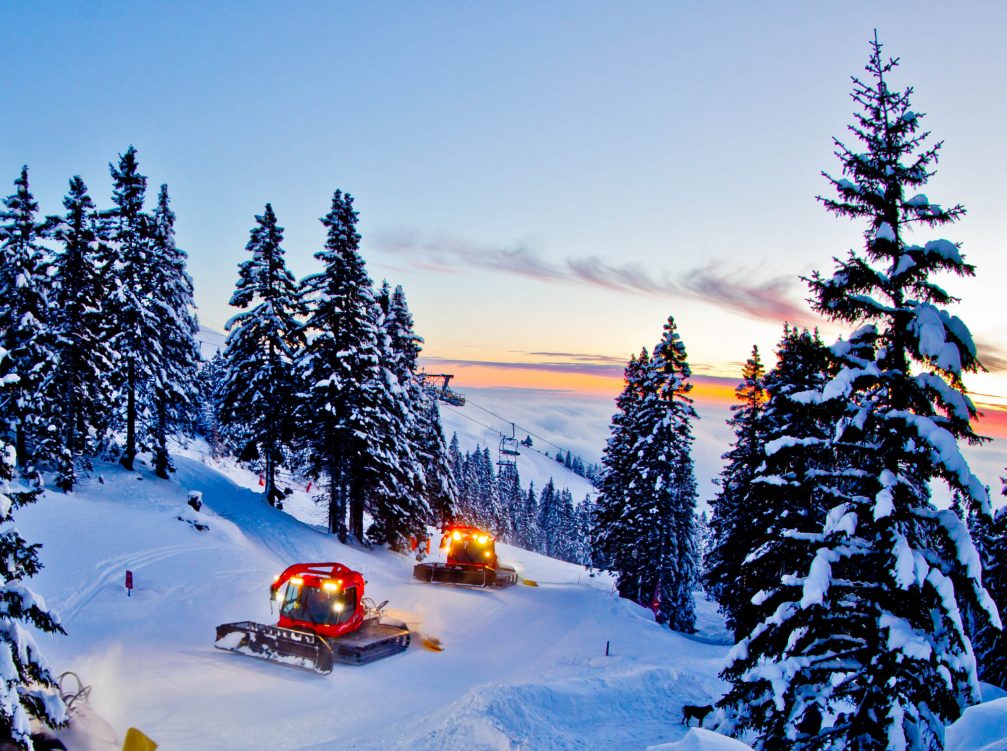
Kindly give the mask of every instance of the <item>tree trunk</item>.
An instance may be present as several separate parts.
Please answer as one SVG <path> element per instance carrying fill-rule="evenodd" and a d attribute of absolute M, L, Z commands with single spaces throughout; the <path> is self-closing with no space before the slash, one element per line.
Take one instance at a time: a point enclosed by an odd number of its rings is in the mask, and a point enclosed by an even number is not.
<path fill-rule="evenodd" d="M 341 462 L 339 457 L 331 455 L 329 463 L 330 489 L 329 512 L 329 532 L 337 535 L 340 541 L 345 544 L 347 540 L 346 517 L 346 501 Z"/>
<path fill-rule="evenodd" d="M 265 475 L 265 493 L 267 501 L 271 506 L 281 509 L 283 506 L 280 500 L 280 494 L 277 489 L 275 480 L 276 466 L 272 447 L 267 445 L 264 452 L 266 456 Z"/>
<path fill-rule="evenodd" d="M 168 471 L 170 466 L 169 457 L 167 447 L 167 417 L 163 397 L 159 401 L 158 408 L 156 438 L 157 442 L 155 460 L 155 474 L 162 479 L 168 479 L 169 475 Z"/>
<path fill-rule="evenodd" d="M 136 447 L 136 405 L 134 364 L 131 362 L 128 367 L 126 388 L 127 396 L 126 427 L 127 431 L 125 452 L 120 462 L 126 469 L 132 471 L 134 467 L 134 460 L 137 452 Z"/>
<path fill-rule="evenodd" d="M 364 539 L 363 521 L 364 511 L 363 494 L 359 486 L 359 482 L 352 482 L 349 503 L 350 527 L 349 532 L 358 542 L 363 543 Z"/>

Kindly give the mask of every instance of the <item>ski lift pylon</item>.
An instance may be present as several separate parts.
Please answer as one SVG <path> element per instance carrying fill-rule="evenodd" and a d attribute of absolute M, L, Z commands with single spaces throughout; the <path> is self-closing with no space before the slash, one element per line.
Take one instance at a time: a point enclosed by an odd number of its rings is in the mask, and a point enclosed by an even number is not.
<path fill-rule="evenodd" d="M 465 396 L 449 387 L 453 374 L 431 374 L 423 372 L 418 374 L 420 380 L 440 401 L 453 406 L 464 406 L 466 402 Z"/>

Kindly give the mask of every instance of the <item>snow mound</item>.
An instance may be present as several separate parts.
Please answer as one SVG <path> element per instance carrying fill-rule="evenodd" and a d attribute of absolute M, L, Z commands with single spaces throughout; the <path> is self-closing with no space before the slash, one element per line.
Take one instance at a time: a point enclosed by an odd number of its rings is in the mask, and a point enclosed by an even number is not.
<path fill-rule="evenodd" d="M 593 662 L 597 674 L 567 678 L 551 682 L 476 686 L 443 713 L 438 725 L 418 737 L 403 739 L 395 749 L 435 748 L 441 751 L 508 751 L 520 749 L 550 749 L 554 751 L 579 751 L 602 748 L 638 748 L 661 736 L 672 738 L 680 732 L 680 709 L 683 704 L 707 700 L 710 682 L 675 669 L 635 666 L 621 671 L 603 670 L 604 657 Z"/>
<path fill-rule="evenodd" d="M 751 751 L 751 747 L 741 741 L 701 728 L 692 728 L 682 741 L 647 747 L 647 751 Z"/>
<path fill-rule="evenodd" d="M 968 708 L 960 719 L 948 728 L 946 736 L 946 751 L 1007 751 L 1007 697 Z"/>

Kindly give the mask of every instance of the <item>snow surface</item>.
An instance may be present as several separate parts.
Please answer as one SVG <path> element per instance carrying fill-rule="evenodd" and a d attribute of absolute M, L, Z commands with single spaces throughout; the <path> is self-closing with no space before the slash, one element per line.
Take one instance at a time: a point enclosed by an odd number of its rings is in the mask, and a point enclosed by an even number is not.
<path fill-rule="evenodd" d="M 312 525 L 320 518 L 299 489 L 287 509 L 309 522 L 263 504 L 255 476 L 227 463 L 219 465 L 192 449 L 176 459 L 178 471 L 171 481 L 157 480 L 146 465 L 131 473 L 116 465 L 100 464 L 72 495 L 52 491 L 18 514 L 19 527 L 29 540 L 42 542 L 45 568 L 31 583 L 63 617 L 67 637 L 39 636 L 40 647 L 56 671 L 75 670 L 92 689 L 89 705 L 97 740 L 82 742 L 77 728 L 74 749 L 118 749 L 128 726 L 139 727 L 165 749 L 383 749 L 639 749 L 683 739 L 682 704 L 711 704 L 725 688 L 717 675 L 727 651 L 723 624 L 708 601 L 699 600 L 701 633 L 687 637 L 657 626 L 649 611 L 613 596 L 609 577 L 589 577 L 585 569 L 501 544 L 499 555 L 541 586 L 518 586 L 498 591 L 426 585 L 411 579 L 412 559 L 386 551 L 344 546 Z M 365 573 L 368 595 L 422 619 L 424 632 L 441 637 L 446 649 L 441 654 L 417 648 L 367 666 L 339 666 L 326 677 L 213 648 L 216 624 L 242 620 L 275 622 L 267 593 L 272 577 L 291 562 L 337 560 Z M 204 532 L 178 519 L 192 490 L 202 491 Z M 135 588 L 127 598 L 123 576 L 131 569 Z"/>
<path fill-rule="evenodd" d="M 682 741 L 648 747 L 646 751 L 745 751 L 749 746 L 737 740 L 700 728 L 693 728 Z"/>
<path fill-rule="evenodd" d="M 946 751 L 1007 751 L 1007 698 L 1002 698 L 969 708 L 960 720 L 949 728 L 946 737 Z"/>

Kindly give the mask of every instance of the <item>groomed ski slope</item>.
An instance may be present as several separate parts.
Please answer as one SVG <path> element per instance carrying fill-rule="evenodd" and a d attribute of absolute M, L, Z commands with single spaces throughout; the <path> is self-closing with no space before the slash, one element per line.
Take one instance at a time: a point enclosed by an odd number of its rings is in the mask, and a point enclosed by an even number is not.
<path fill-rule="evenodd" d="M 128 726 L 138 726 L 167 751 L 378 749 L 473 751 L 659 748 L 663 751 L 737 751 L 748 746 L 704 730 L 687 731 L 680 723 L 683 703 L 707 704 L 724 690 L 717 674 L 728 648 L 722 622 L 707 602 L 700 601 L 700 633 L 690 638 L 656 626 L 649 611 L 612 596 L 609 579 L 588 577 L 584 569 L 503 545 L 500 556 L 541 585 L 496 591 L 430 586 L 411 580 L 412 558 L 342 545 L 313 525 L 323 517 L 301 488 L 291 497 L 287 513 L 268 508 L 256 491 L 257 477 L 229 463 L 218 465 L 194 449 L 177 458 L 178 473 L 169 481 L 158 480 L 145 465 L 132 472 L 104 463 L 70 495 L 52 491 L 17 516 L 18 526 L 29 541 L 43 543 L 44 570 L 31 584 L 61 615 L 67 636 L 37 638 L 54 671 L 74 670 L 92 687 L 90 737 L 72 732 L 70 747 L 78 751 L 118 751 Z M 338 666 L 326 677 L 214 649 L 214 628 L 222 622 L 250 619 L 275 623 L 266 592 L 272 577 L 292 561 L 337 560 L 365 573 L 368 596 L 423 618 L 423 630 L 442 639 L 447 650 L 438 654 L 418 647 L 365 667 Z M 948 732 L 949 751 L 1006 751 L 1007 700 L 975 707 Z M 184 503 L 190 489 L 203 492 L 203 514 L 193 514 Z M 133 571 L 135 588 L 130 598 L 123 587 L 125 570 Z M 210 525 L 201 533 L 178 515 Z"/>
<path fill-rule="evenodd" d="M 229 465 L 222 471 L 192 452 L 176 460 L 178 471 L 170 481 L 158 480 L 145 465 L 133 473 L 105 463 L 71 495 L 51 491 L 17 518 L 26 539 L 43 543 L 44 570 L 32 585 L 61 615 L 68 636 L 38 640 L 55 671 L 74 670 L 92 687 L 91 705 L 121 740 L 129 726 L 138 726 L 165 749 L 466 749 L 638 749 L 682 738 L 681 704 L 706 703 L 723 689 L 716 674 L 727 648 L 674 634 L 655 625 L 648 611 L 612 596 L 608 578 L 590 578 L 582 568 L 502 545 L 499 554 L 541 585 L 499 591 L 430 586 L 411 580 L 412 559 L 385 551 L 349 547 L 287 513 L 269 508 L 252 489 L 257 478 Z M 368 596 L 422 617 L 425 631 L 441 638 L 447 650 L 438 654 L 418 647 L 366 667 L 338 666 L 329 677 L 279 666 L 213 648 L 214 627 L 222 622 L 250 619 L 275 623 L 268 600 L 268 584 L 289 562 L 338 560 L 365 573 Z M 187 515 L 186 496 L 191 489 L 203 492 L 203 533 L 175 517 Z M 315 511 L 298 492 L 290 505 L 299 514 Z M 133 571 L 135 589 L 129 598 L 123 586 L 126 569 Z M 717 631 L 703 637 L 712 642 L 725 636 Z M 118 748 L 107 742 L 93 748 Z"/>

